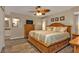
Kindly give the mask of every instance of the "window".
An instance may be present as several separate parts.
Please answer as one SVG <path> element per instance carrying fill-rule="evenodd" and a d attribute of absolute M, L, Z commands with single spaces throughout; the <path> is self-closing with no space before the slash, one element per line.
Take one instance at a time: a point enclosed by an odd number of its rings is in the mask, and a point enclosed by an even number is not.
<path fill-rule="evenodd" d="M 18 27 L 20 19 L 16 18 L 13 18 L 12 21 L 12 26 L 14 27 Z"/>
<path fill-rule="evenodd" d="M 42 25 L 42 30 L 46 30 L 46 21 L 44 19 Z"/>
<path fill-rule="evenodd" d="M 10 18 L 6 17 L 5 17 L 4 21 L 5 19 L 5 25 L 3 25 L 7 28 L 10 27 Z"/>

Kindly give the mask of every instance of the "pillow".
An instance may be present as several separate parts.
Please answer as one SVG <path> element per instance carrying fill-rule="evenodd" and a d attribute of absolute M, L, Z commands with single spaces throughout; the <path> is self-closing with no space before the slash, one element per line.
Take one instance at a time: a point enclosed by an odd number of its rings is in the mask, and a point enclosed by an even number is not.
<path fill-rule="evenodd" d="M 47 27 L 47 30 L 57 32 L 59 32 L 61 28 L 59 27 Z"/>
<path fill-rule="evenodd" d="M 47 27 L 47 29 L 46 27 L 47 31 L 59 32 L 65 32 L 67 29 L 67 27 Z"/>
<path fill-rule="evenodd" d="M 55 31 L 53 32 L 57 31 L 57 27 L 53 27 L 52 31 Z"/>
<path fill-rule="evenodd" d="M 64 32 L 67 31 L 67 27 L 61 27 L 60 32 Z"/>
<path fill-rule="evenodd" d="M 67 30 L 67 27 L 53 27 L 53 31 L 56 32 L 63 32 Z"/>
<path fill-rule="evenodd" d="M 48 31 L 52 31 L 53 29 L 53 27 L 46 27 L 47 32 Z"/>

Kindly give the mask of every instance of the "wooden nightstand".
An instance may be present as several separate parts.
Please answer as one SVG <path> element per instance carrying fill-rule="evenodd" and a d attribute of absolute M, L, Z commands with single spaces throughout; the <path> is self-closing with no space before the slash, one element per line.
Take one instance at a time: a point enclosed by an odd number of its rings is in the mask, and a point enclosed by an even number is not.
<path fill-rule="evenodd" d="M 72 34 L 72 39 L 74 39 L 79 36 L 78 34 Z"/>
<path fill-rule="evenodd" d="M 79 53 L 79 36 L 77 37 L 72 40 L 71 39 L 69 43 L 73 46 L 74 53 Z"/>

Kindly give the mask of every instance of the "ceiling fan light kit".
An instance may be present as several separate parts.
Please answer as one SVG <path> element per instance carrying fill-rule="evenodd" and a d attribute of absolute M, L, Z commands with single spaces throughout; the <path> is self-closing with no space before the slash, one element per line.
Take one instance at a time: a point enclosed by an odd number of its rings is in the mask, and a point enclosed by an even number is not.
<path fill-rule="evenodd" d="M 50 11 L 49 9 L 43 8 L 38 8 L 37 11 L 40 12 L 46 13 Z"/>
<path fill-rule="evenodd" d="M 46 8 L 42 8 L 41 6 L 38 6 L 34 9 L 36 9 L 36 12 L 33 14 L 39 16 L 44 15 L 48 12 L 50 11 L 50 10 Z"/>
<path fill-rule="evenodd" d="M 38 16 L 42 15 L 42 13 L 36 13 L 37 17 Z"/>

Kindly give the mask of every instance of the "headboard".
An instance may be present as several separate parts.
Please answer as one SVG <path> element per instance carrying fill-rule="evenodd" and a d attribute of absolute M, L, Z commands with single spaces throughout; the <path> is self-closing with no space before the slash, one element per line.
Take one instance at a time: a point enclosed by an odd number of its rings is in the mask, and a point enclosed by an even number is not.
<path fill-rule="evenodd" d="M 51 27 L 49 26 L 58 27 L 67 27 L 67 33 L 68 31 L 71 35 L 71 26 L 62 24 L 60 23 L 53 23 L 47 26 Z"/>

